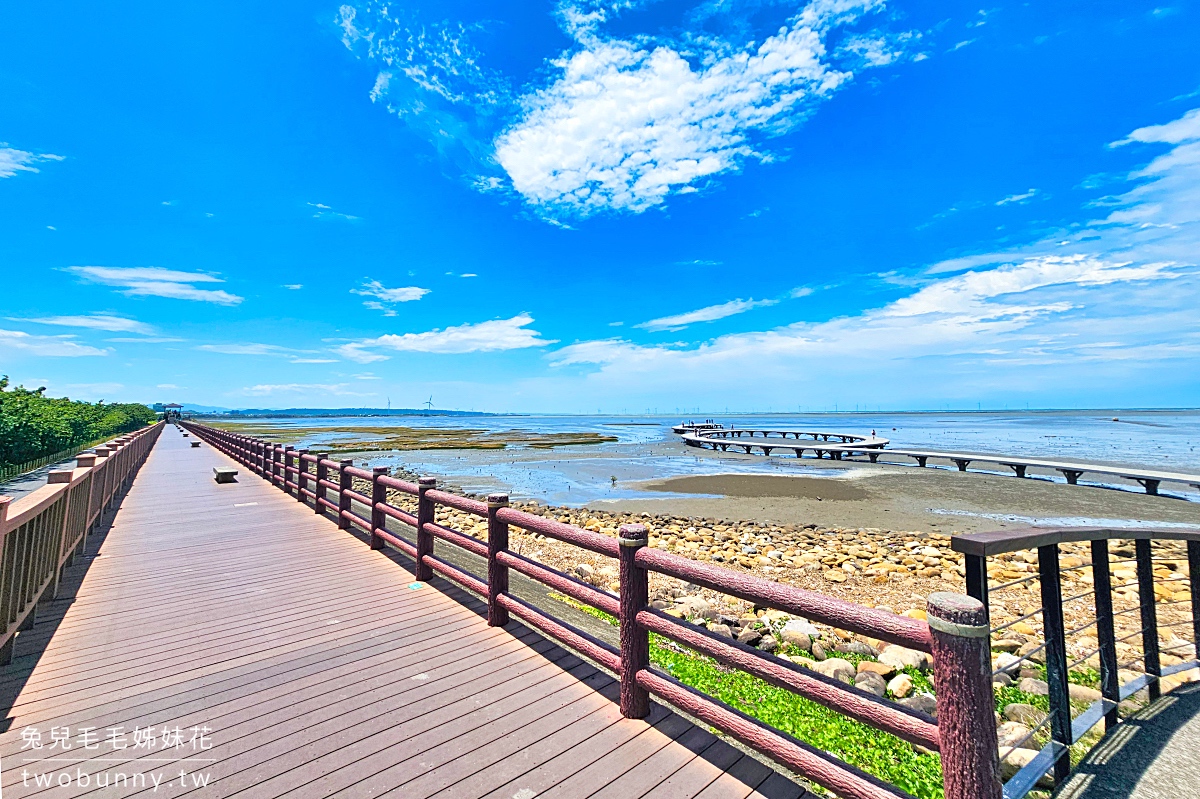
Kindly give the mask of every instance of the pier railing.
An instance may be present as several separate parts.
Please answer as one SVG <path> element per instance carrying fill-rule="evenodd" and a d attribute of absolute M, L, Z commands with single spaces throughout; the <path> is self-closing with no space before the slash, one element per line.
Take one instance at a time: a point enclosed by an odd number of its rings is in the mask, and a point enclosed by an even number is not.
<path fill-rule="evenodd" d="M 388 476 L 386 467 L 367 470 L 322 455 L 184 421 L 185 428 L 318 513 L 330 513 L 341 528 L 362 530 L 372 548 L 395 547 L 413 559 L 416 580 L 427 581 L 436 573 L 485 599 L 489 624 L 501 627 L 513 616 L 598 663 L 620 677 L 620 711 L 629 718 L 645 717 L 652 694 L 838 795 L 858 799 L 908 797 L 904 791 L 685 684 L 650 664 L 650 632 L 707 656 L 726 667 L 742 671 L 925 749 L 940 753 L 947 799 L 999 799 L 1001 793 L 985 609 L 981 602 L 961 594 L 934 594 L 928 598 L 928 620 L 914 619 L 705 564 L 649 547 L 644 525 L 623 525 L 615 538 L 510 508 L 507 495 L 491 495 L 486 502 L 438 490 L 432 477 L 411 482 Z M 666 575 L 737 598 L 864 636 L 932 655 L 938 705 L 935 718 L 652 608 L 648 590 L 650 573 Z M 616 596 L 509 549 L 512 526 L 618 561 L 620 589 Z M 610 614 L 618 620 L 620 647 L 615 647 L 519 598 L 508 590 L 512 569 L 580 603 Z M 440 505 L 487 520 L 486 542 L 434 521 Z M 486 561 L 486 574 L 471 574 L 435 554 L 435 539 L 457 547 Z M 389 503 L 389 491 L 415 499 L 415 513 Z M 388 527 L 389 518 L 412 530 L 411 540 Z"/>
<path fill-rule="evenodd" d="M 86 545 L 87 536 L 132 480 L 162 430 L 163 424 L 159 423 L 116 438 L 94 449 L 94 454 L 78 455 L 76 468 L 49 472 L 46 485 L 15 501 L 8 497 L 0 498 L 0 665 L 11 662 L 17 633 L 33 626 L 39 601 L 56 596 L 62 571 Z"/>
<path fill-rule="evenodd" d="M 994 654 L 993 679 L 1045 697 L 1046 710 L 1026 717 L 1002 750 L 1002 770 L 1013 775 L 1005 784 L 1005 799 L 1019 799 L 1039 784 L 1060 783 L 1070 774 L 1071 764 L 1099 739 L 1099 723 L 1106 732 L 1120 724 L 1123 716 L 1173 685 L 1173 675 L 1198 676 L 1197 646 L 1200 641 L 1200 530 L 1037 528 L 953 537 L 952 547 L 965 555 L 967 591 L 1002 621 L 990 626 Z"/>

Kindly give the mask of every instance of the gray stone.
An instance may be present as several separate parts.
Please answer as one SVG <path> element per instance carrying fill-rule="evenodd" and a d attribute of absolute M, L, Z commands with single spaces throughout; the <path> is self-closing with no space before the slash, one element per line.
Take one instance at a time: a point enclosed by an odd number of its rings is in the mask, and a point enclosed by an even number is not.
<path fill-rule="evenodd" d="M 857 687 L 881 697 L 885 696 L 886 690 L 886 682 L 882 676 L 876 673 L 869 671 L 865 671 L 857 674 L 855 678 L 854 683 Z"/>
<path fill-rule="evenodd" d="M 1027 743 L 1026 738 L 1030 732 L 1030 727 L 1015 721 L 1006 721 L 999 725 L 997 729 L 998 742 L 1001 747 L 1009 747 Z"/>
<path fill-rule="evenodd" d="M 727 625 L 719 624 L 708 624 L 708 630 L 712 633 L 718 636 L 733 639 L 733 633 Z"/>
<path fill-rule="evenodd" d="M 937 706 L 935 698 L 927 694 L 917 694 L 898 700 L 898 704 L 920 712 L 923 712 L 931 716 L 936 717 L 937 713 Z"/>
<path fill-rule="evenodd" d="M 823 645 L 818 641 L 813 641 L 811 645 L 810 651 L 814 659 L 818 661 L 824 661 L 827 657 L 826 651 Z"/>
<path fill-rule="evenodd" d="M 762 638 L 761 633 L 751 627 L 747 626 L 741 630 L 737 636 L 737 641 L 754 647 Z"/>
<path fill-rule="evenodd" d="M 848 654 L 852 654 L 869 657 L 876 657 L 878 653 L 874 648 L 864 642 L 858 641 L 850 641 L 836 645 L 835 650 L 841 653 Z"/>
<path fill-rule="evenodd" d="M 830 658 L 816 664 L 815 672 L 848 683 L 854 683 L 856 676 L 856 670 L 854 666 L 846 660 L 839 658 Z"/>
<path fill-rule="evenodd" d="M 1035 727 L 1044 720 L 1046 713 L 1031 705 L 1023 703 L 1012 703 L 1003 708 L 1002 713 L 1005 719 L 1022 723 L 1031 728 Z"/>
<path fill-rule="evenodd" d="M 582 580 L 589 583 L 595 573 L 594 569 L 590 564 L 584 563 L 579 563 L 574 570 L 576 575 Z"/>
<path fill-rule="evenodd" d="M 1006 687 L 1012 684 L 1011 678 L 1006 673 L 998 673 L 993 676 L 992 683 Z"/>
<path fill-rule="evenodd" d="M 779 634 L 782 641 L 803 651 L 810 651 L 812 647 L 812 640 L 808 634 L 791 629 L 786 624 Z"/>
<path fill-rule="evenodd" d="M 759 650 L 771 653 L 775 652 L 778 648 L 778 642 L 774 636 L 769 634 L 763 636 L 756 646 Z"/>
<path fill-rule="evenodd" d="M 896 645 L 889 645 L 878 656 L 879 662 L 892 666 L 899 671 L 907 667 L 912 667 L 926 671 L 930 666 L 930 660 L 928 654 Z"/>
<path fill-rule="evenodd" d="M 1034 695 L 1048 696 L 1049 692 L 1048 685 L 1045 681 L 1031 677 L 1024 677 L 1018 682 L 1017 687 L 1022 692 Z"/>

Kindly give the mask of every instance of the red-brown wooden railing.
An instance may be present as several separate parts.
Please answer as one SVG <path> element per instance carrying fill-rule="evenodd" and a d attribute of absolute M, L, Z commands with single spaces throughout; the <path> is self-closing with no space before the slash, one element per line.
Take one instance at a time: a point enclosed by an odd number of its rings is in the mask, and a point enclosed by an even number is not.
<path fill-rule="evenodd" d="M 62 572 L 86 546 L 87 536 L 132 480 L 161 432 L 164 424 L 159 423 L 119 437 L 95 449 L 93 454 L 77 456 L 77 468 L 50 472 L 46 485 L 15 501 L 8 497 L 0 498 L 0 665 L 11 662 L 17 633 L 34 626 L 38 602 L 56 596 Z"/>
<path fill-rule="evenodd" d="M 626 717 L 645 717 L 651 693 L 840 796 L 867 799 L 905 797 L 909 794 L 829 754 L 763 723 L 651 666 L 648 635 L 652 632 L 907 741 L 940 752 L 946 799 L 999 799 L 1001 793 L 986 610 L 979 601 L 960 594 L 940 593 L 929 596 L 925 622 L 695 561 L 648 547 L 645 526 L 623 524 L 616 539 L 508 507 L 507 495 L 492 495 L 484 502 L 438 490 L 432 477 L 413 483 L 388 476 L 385 469 L 366 470 L 305 451 L 185 421 L 187 429 L 319 513 L 331 513 L 341 528 L 359 527 L 376 549 L 388 544 L 413 558 L 416 579 L 427 582 L 435 572 L 486 599 L 489 624 L 500 627 L 514 616 L 591 659 L 620 677 L 620 709 Z M 668 575 L 750 602 L 933 655 L 938 704 L 937 719 L 655 610 L 648 603 L 648 573 Z M 620 589 L 617 597 L 507 549 L 510 525 L 618 560 Z M 618 617 L 621 647 L 616 648 L 512 595 L 507 588 L 510 568 L 573 599 Z M 487 543 L 434 522 L 439 504 L 487 519 Z M 487 559 L 486 577 L 475 577 L 434 554 L 435 538 Z M 416 515 L 386 502 L 389 489 L 418 498 Z M 386 528 L 388 517 L 415 529 L 413 543 Z M 370 483 L 370 496 L 353 488 L 354 478 Z M 355 503 L 369 509 L 367 516 L 354 512 Z"/>

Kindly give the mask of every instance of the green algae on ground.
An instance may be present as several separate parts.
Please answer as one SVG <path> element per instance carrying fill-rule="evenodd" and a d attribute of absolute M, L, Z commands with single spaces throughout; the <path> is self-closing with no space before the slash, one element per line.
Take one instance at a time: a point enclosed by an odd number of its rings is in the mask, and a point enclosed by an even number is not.
<path fill-rule="evenodd" d="M 520 446 L 538 449 L 617 442 L 617 437 L 591 432 L 540 433 L 522 430 L 495 432 L 469 428 L 426 428 L 379 426 L 373 427 L 276 425 L 222 420 L 205 420 L 212 426 L 230 432 L 257 437 L 279 443 L 292 444 L 319 439 L 321 448 L 333 452 L 365 452 L 446 449 L 503 449 L 510 446 Z"/>

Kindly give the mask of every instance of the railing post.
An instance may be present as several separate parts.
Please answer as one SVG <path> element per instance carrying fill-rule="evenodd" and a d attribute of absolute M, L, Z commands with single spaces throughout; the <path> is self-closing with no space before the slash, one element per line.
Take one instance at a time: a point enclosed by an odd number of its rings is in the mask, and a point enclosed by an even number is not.
<path fill-rule="evenodd" d="M 1112 709 L 1105 714 L 1105 730 L 1111 730 L 1119 723 L 1120 683 L 1117 658 L 1111 580 L 1107 539 L 1098 539 L 1091 542 L 1091 553 L 1100 674 L 1101 691 L 1103 698 L 1112 702 Z"/>
<path fill-rule="evenodd" d="M 95 455 L 79 455 L 76 460 L 77 468 L 86 468 L 90 470 L 88 481 L 88 496 L 84 505 L 83 533 L 79 548 L 80 552 L 86 552 L 87 543 L 91 528 L 91 515 L 92 499 L 95 493 L 96 473 L 95 465 L 97 459 Z"/>
<path fill-rule="evenodd" d="M 2 553 L 4 542 L 7 536 L 6 526 L 7 516 L 12 497 L 6 496 L 0 496 L 0 553 Z M 12 662 L 15 648 L 15 636 L 9 636 L 0 648 L 0 666 L 8 665 Z M 7 574 L 0 574 L 0 582 L 8 596 L 13 596 L 11 582 L 14 577 Z M 3 627 L 7 628 L 8 618 L 0 619 L 3 623 Z M 4 566 L 4 559 L 0 557 L 0 567 Z M 17 570 L 13 567 L 14 576 Z M 5 606 L 9 603 L 1 603 Z"/>
<path fill-rule="evenodd" d="M 1190 591 L 1193 619 L 1193 642 L 1200 649 L 1200 541 L 1190 540 L 1186 544 L 1190 579 Z"/>
<path fill-rule="evenodd" d="M 649 667 L 649 633 L 637 624 L 636 615 L 648 606 L 648 575 L 645 569 L 635 565 L 637 551 L 648 544 L 648 532 L 643 524 L 626 524 L 620 526 L 618 533 L 620 594 L 619 599 L 619 626 L 621 669 L 620 680 L 620 711 L 627 718 L 644 718 L 649 712 L 649 696 L 647 691 L 638 685 L 637 676 L 638 672 Z"/>
<path fill-rule="evenodd" d="M 73 477 L 73 470 L 51 471 L 47 476 L 47 485 L 64 485 L 62 498 L 63 508 L 62 519 L 58 527 L 58 545 L 52 548 L 53 558 L 50 565 L 53 573 L 52 581 L 47 594 L 52 599 L 57 598 L 61 577 L 60 564 L 63 558 L 66 546 L 67 528 L 70 514 L 71 496 L 72 491 L 70 484 Z"/>
<path fill-rule="evenodd" d="M 296 451 L 296 465 L 297 469 L 296 484 L 296 497 L 298 501 L 302 503 L 306 502 L 304 493 L 307 483 L 307 463 L 303 457 L 309 453 L 307 449 L 301 449 Z"/>
<path fill-rule="evenodd" d="M 386 504 L 386 486 L 381 483 L 379 477 L 387 475 L 389 471 L 387 467 L 376 467 L 372 468 L 371 511 L 370 515 L 371 523 L 371 530 L 369 540 L 371 550 L 384 550 L 384 541 L 375 531 L 386 529 L 386 516 L 379 507 L 382 504 Z"/>
<path fill-rule="evenodd" d="M 426 497 L 427 491 L 436 487 L 436 480 L 431 477 L 421 477 L 418 481 L 418 511 L 417 515 L 415 579 L 420 582 L 428 582 L 432 577 L 432 568 L 424 562 L 424 557 L 428 555 L 432 556 L 434 549 L 434 537 L 432 533 L 425 530 L 425 525 L 433 523 L 435 516 L 433 501 Z"/>
<path fill-rule="evenodd" d="M 352 479 L 346 470 L 353 465 L 353 461 L 349 459 L 339 461 L 338 520 L 338 529 L 350 529 L 350 520 L 343 514 L 351 509 L 351 498 L 348 492 L 352 486 Z"/>
<path fill-rule="evenodd" d="M 1052 741 L 1060 745 L 1054 759 L 1054 778 L 1056 785 L 1068 777 L 1070 772 L 1070 746 L 1072 742 L 1071 713 L 1067 667 L 1065 624 L 1063 611 L 1058 547 L 1055 543 L 1038 547 L 1038 563 L 1043 622 Z"/>
<path fill-rule="evenodd" d="M 991 681 L 990 632 L 986 608 L 978 599 L 955 593 L 937 592 L 927 597 L 927 622 L 930 628 L 936 692 L 938 697 L 938 721 L 945 799 L 999 799 L 1003 793 L 999 777 L 998 741 L 994 716 L 994 699 Z"/>
<path fill-rule="evenodd" d="M 293 490 L 287 485 L 290 478 L 290 471 L 295 466 L 293 453 L 294 447 L 290 445 L 283 447 L 283 483 L 282 487 L 285 493 L 290 496 Z"/>
<path fill-rule="evenodd" d="M 508 567 L 497 560 L 498 553 L 509 550 L 509 529 L 507 524 L 497 518 L 497 511 L 509 505 L 509 495 L 502 493 L 494 493 L 487 496 L 488 555 L 488 626 L 502 627 L 509 622 L 509 611 L 499 604 L 499 597 L 509 592 L 509 578 Z"/>
<path fill-rule="evenodd" d="M 1160 678 L 1161 674 L 1152 556 L 1152 543 L 1150 539 L 1135 539 L 1135 552 L 1143 646 L 1145 673 L 1152 678 L 1147 687 L 1150 700 L 1155 701 L 1161 694 Z"/>
<path fill-rule="evenodd" d="M 964 556 L 967 594 L 981 602 L 984 608 L 987 623 L 990 623 L 990 613 L 988 589 L 987 560 L 985 555 L 968 555 Z"/>
<path fill-rule="evenodd" d="M 321 514 L 325 511 L 321 501 L 325 496 L 325 487 L 321 483 L 328 480 L 328 469 L 323 453 L 316 453 L 316 480 L 314 488 L 314 513 Z"/>

